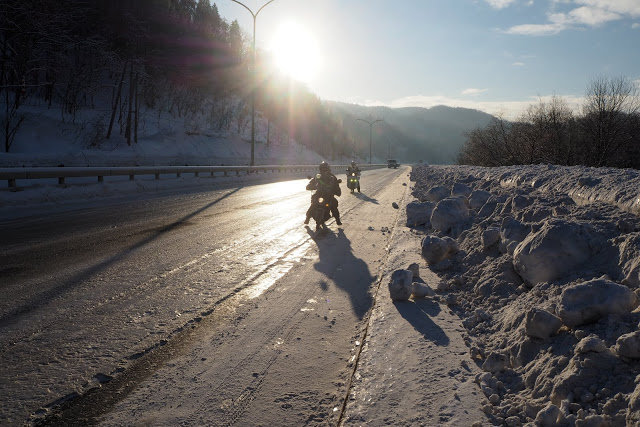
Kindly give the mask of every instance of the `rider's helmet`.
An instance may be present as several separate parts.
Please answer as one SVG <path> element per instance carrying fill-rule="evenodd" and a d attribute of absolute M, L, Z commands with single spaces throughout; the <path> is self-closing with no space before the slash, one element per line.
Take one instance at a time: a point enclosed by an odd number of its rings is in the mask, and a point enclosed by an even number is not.
<path fill-rule="evenodd" d="M 324 161 L 322 161 L 319 166 L 319 171 L 322 173 L 326 173 L 330 172 L 330 168 L 328 163 Z"/>
<path fill-rule="evenodd" d="M 356 163 L 353 159 L 353 161 L 351 161 L 351 167 L 355 168 L 356 167 Z"/>

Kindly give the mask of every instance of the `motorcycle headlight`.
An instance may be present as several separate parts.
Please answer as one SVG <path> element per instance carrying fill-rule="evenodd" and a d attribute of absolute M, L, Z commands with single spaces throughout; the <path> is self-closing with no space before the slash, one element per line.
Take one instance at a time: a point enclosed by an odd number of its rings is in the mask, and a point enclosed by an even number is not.
<path fill-rule="evenodd" d="M 318 200 L 318 201 L 321 205 L 324 201 L 324 200 L 321 196 Z"/>

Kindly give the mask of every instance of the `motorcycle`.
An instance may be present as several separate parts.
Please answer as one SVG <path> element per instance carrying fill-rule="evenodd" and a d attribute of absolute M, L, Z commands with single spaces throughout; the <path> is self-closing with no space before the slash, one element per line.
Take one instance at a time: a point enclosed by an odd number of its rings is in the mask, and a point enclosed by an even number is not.
<path fill-rule="evenodd" d="M 326 199 L 317 193 L 314 193 L 311 198 L 312 205 L 311 212 L 311 218 L 313 218 L 316 224 L 316 232 L 322 228 L 326 228 L 325 222 L 331 218 L 330 201 Z M 338 178 L 338 183 L 342 183 L 342 180 Z M 310 179 L 312 177 L 307 177 Z"/>
<path fill-rule="evenodd" d="M 314 220 L 316 224 L 316 231 L 326 227 L 325 222 L 330 219 L 331 215 L 329 201 L 319 195 L 318 197 L 312 197 L 312 201 L 313 205 L 311 213 L 311 216 Z"/>
<path fill-rule="evenodd" d="M 360 191 L 359 175 L 355 172 L 349 172 L 349 170 L 347 170 L 347 186 L 351 191 L 353 194 L 355 189 L 357 189 L 359 193 Z"/>

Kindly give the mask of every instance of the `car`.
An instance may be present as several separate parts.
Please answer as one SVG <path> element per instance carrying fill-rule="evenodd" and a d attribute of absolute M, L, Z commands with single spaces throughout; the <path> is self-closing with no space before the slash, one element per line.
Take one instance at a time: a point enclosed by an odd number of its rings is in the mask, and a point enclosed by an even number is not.
<path fill-rule="evenodd" d="M 390 168 L 397 168 L 399 167 L 399 163 L 394 159 L 391 159 L 387 160 L 387 167 Z"/>

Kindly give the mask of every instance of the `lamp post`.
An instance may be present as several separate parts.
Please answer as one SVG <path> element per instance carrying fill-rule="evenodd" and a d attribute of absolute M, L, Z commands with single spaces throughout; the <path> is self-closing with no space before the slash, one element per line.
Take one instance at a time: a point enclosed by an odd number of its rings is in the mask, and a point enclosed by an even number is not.
<path fill-rule="evenodd" d="M 256 38 L 255 34 L 256 30 L 256 20 L 260 11 L 275 0 L 269 0 L 254 13 L 249 7 L 237 0 L 230 0 L 242 6 L 250 12 L 253 18 L 253 30 L 252 53 L 252 79 L 253 87 L 251 91 L 252 112 L 251 113 L 252 118 L 251 121 L 251 154 L 250 167 L 255 165 L 254 159 L 255 145 L 255 92 L 257 87 L 256 80 Z"/>
<path fill-rule="evenodd" d="M 368 124 L 370 128 L 370 153 L 369 164 L 373 163 L 372 162 L 372 129 L 373 125 L 377 122 L 380 122 L 384 121 L 382 119 L 378 119 L 373 121 L 369 121 L 362 119 L 358 118 L 357 120 L 363 121 L 364 122 Z"/>

